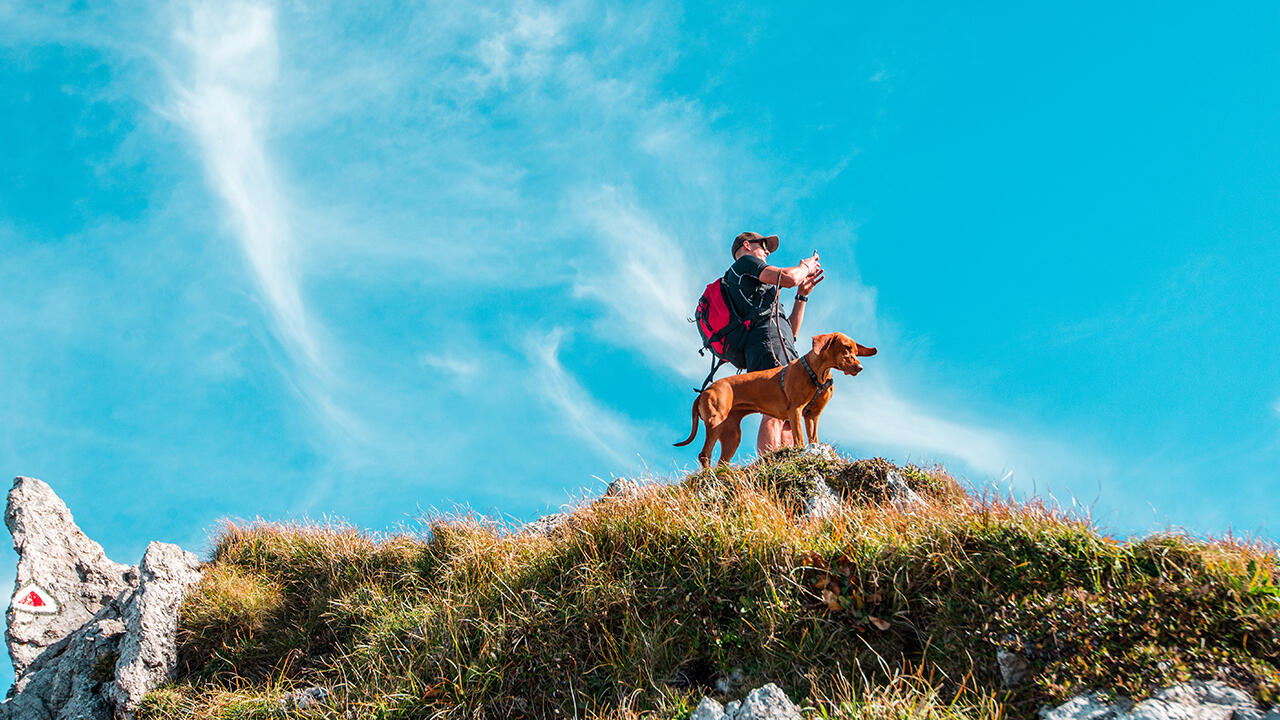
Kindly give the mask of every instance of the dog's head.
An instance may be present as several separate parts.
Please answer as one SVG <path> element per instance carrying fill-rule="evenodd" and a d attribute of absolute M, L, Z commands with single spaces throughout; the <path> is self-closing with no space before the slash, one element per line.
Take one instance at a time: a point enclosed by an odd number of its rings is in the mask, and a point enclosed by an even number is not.
<path fill-rule="evenodd" d="M 858 358 L 872 356 L 877 353 L 876 348 L 862 346 L 842 333 L 836 332 L 813 337 L 813 349 L 818 356 L 826 358 L 832 367 L 848 375 L 855 375 L 862 371 L 863 367 Z"/>

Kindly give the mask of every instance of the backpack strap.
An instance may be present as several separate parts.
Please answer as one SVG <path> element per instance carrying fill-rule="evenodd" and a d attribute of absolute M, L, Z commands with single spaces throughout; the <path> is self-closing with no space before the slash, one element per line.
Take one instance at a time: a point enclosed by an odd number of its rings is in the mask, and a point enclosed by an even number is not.
<path fill-rule="evenodd" d="M 712 360 L 712 368 L 699 389 L 695 389 L 695 392 L 701 394 L 711 382 L 715 374 L 718 370 L 726 361 L 717 357 L 713 353 Z"/>
<path fill-rule="evenodd" d="M 711 345 L 727 336 L 729 333 L 744 325 L 742 321 L 737 318 L 735 313 L 730 309 L 731 319 L 729 323 L 713 334 L 704 342 L 703 349 L 710 348 Z"/>

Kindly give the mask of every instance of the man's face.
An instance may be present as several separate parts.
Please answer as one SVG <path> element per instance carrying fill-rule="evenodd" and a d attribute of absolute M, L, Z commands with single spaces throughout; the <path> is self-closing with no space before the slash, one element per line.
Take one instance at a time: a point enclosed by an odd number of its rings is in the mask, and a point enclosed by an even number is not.
<path fill-rule="evenodd" d="M 745 247 L 749 248 L 749 254 L 753 255 L 762 260 L 766 260 L 770 252 L 764 240 L 757 242 L 753 241 L 745 244 Z"/>

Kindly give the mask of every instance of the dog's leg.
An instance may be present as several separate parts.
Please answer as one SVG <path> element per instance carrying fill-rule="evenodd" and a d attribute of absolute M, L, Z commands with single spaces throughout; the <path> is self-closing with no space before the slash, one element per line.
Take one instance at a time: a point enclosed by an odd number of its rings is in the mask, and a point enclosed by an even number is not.
<path fill-rule="evenodd" d="M 793 441 L 796 447 L 805 447 L 804 434 L 807 429 L 803 415 L 803 407 L 791 411 L 790 419 L 793 436 Z"/>
<path fill-rule="evenodd" d="M 703 448 L 699 454 L 699 460 L 703 468 L 708 468 L 711 464 L 711 459 L 716 443 L 721 441 L 722 434 L 726 429 L 726 423 L 728 418 L 718 420 L 713 414 L 704 421 L 706 437 Z"/>
<path fill-rule="evenodd" d="M 821 393 L 811 401 L 805 411 L 806 427 L 809 435 L 808 442 L 813 443 L 818 442 L 816 430 L 819 418 L 823 410 L 833 396 L 833 389 L 829 388 Z"/>
<path fill-rule="evenodd" d="M 718 427 L 713 427 L 710 423 L 706 423 L 705 427 L 706 435 L 704 445 L 698 456 L 701 467 L 705 468 L 709 468 L 711 464 L 711 458 L 715 445 L 718 440 Z"/>
<path fill-rule="evenodd" d="M 740 424 L 745 414 L 734 413 L 729 415 L 722 425 L 724 428 L 721 434 L 721 453 L 719 463 L 724 464 L 730 462 L 736 453 L 741 441 L 742 433 Z"/>

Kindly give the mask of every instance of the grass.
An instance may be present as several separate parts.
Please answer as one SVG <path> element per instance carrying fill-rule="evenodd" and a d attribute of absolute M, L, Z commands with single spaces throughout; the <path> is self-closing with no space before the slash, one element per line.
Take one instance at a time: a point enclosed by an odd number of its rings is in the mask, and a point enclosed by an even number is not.
<path fill-rule="evenodd" d="M 253 524 L 223 527 L 202 583 L 184 605 L 180 619 L 181 679 L 147 697 L 140 718 L 677 718 L 686 718 L 703 694 L 727 701 L 767 682 L 776 682 L 814 718 L 1020 718 L 1086 689 L 1114 689 L 1135 698 L 1180 680 L 1220 678 L 1270 703 L 1280 699 L 1280 597 L 1274 548 L 1232 540 L 1200 541 L 1174 534 L 1118 543 L 1079 518 L 1041 504 L 972 496 L 939 468 L 896 467 L 881 459 L 850 462 L 784 451 L 753 464 L 700 471 L 669 485 L 645 485 L 637 496 L 603 498 L 584 505 L 546 536 L 529 534 L 471 513 L 431 518 L 424 533 L 377 537 L 350 527 Z M 803 517 L 802 500 L 820 477 L 847 502 L 843 512 L 821 520 Z M 999 649 L 1016 651 L 1030 663 L 1029 677 L 1012 690 L 1004 690 L 996 660 Z M 313 685 L 334 690 L 325 706 L 300 711 L 282 700 L 289 690 Z M 920 496 L 922 504 L 910 507 L 890 501 L 898 478 Z M 742 681 L 725 697 L 714 686 L 736 671 Z"/>

